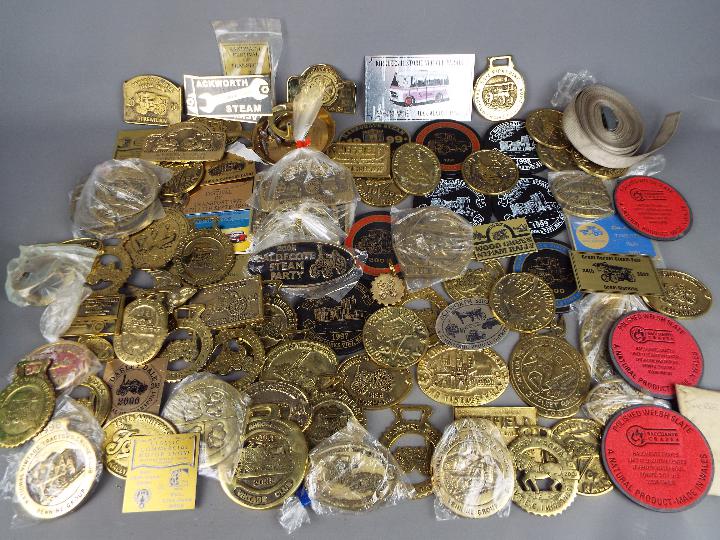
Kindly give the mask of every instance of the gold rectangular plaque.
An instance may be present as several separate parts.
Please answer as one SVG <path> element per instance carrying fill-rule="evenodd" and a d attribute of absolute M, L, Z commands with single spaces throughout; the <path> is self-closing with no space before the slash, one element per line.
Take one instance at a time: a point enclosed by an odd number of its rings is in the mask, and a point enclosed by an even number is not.
<path fill-rule="evenodd" d="M 247 201 L 252 194 L 254 183 L 252 179 L 249 180 L 212 185 L 205 186 L 201 186 L 190 194 L 183 210 L 185 214 L 189 214 L 204 213 L 244 209 L 248 207 Z"/>
<path fill-rule="evenodd" d="M 474 252 L 473 259 L 480 261 L 513 256 L 525 253 L 537 252 L 537 248 L 530 229 L 525 218 L 521 217 L 504 221 L 499 221 L 473 227 Z"/>
<path fill-rule="evenodd" d="M 204 185 L 210 185 L 254 178 L 256 171 L 255 163 L 230 153 L 227 153 L 221 160 L 215 161 L 210 161 L 205 163 L 205 171 L 202 183 Z"/>
<path fill-rule="evenodd" d="M 572 250 L 570 255 L 573 271 L 579 290 L 586 292 L 594 292 L 647 295 L 657 295 L 662 294 L 662 287 L 657 277 L 654 265 L 651 257 L 640 255 L 582 252 Z"/>
<path fill-rule="evenodd" d="M 203 322 L 212 329 L 218 329 L 229 328 L 252 322 L 258 322 L 262 320 L 264 315 L 263 308 L 262 281 L 259 277 L 255 276 L 247 279 L 215 284 L 202 288 L 192 299 L 193 304 L 203 304 L 205 308 L 200 317 Z"/>
<path fill-rule="evenodd" d="M 268 42 L 225 42 L 219 44 L 222 59 L 224 75 L 228 76 L 237 75 L 267 75 L 271 73 L 270 50 Z"/>
<path fill-rule="evenodd" d="M 491 421 L 498 427 L 507 445 L 511 442 L 520 434 L 520 428 L 527 426 L 533 426 L 537 425 L 537 411 L 535 407 L 493 407 L 480 406 L 476 407 L 454 407 L 454 416 L 456 420 L 463 418 L 479 418 Z"/>
<path fill-rule="evenodd" d="M 348 167 L 354 177 L 381 178 L 388 178 L 391 174 L 390 168 L 391 158 L 391 149 L 389 145 L 384 143 L 362 143 L 338 142 L 332 144 L 329 148 L 327 153 L 330 158 L 339 163 Z"/>
<path fill-rule="evenodd" d="M 177 510 L 193 510 L 195 506 L 197 483 L 199 444 L 199 432 L 132 437 L 122 508 L 123 513 Z"/>
<path fill-rule="evenodd" d="M 119 332 L 125 301 L 125 295 L 92 295 L 82 302 L 78 308 L 77 315 L 64 335 L 66 337 L 89 335 L 109 336 Z"/>
<path fill-rule="evenodd" d="M 114 159 L 140 158 L 145 140 L 149 135 L 164 132 L 163 128 L 149 128 L 147 129 L 123 130 L 117 131 L 115 150 L 113 156 Z"/>
<path fill-rule="evenodd" d="M 174 124 L 158 133 L 147 136 L 144 142 L 140 158 L 152 161 L 190 162 L 199 161 L 213 161 L 222 159 L 225 153 L 226 139 L 225 133 L 213 131 L 206 125 L 196 122 L 185 121 Z"/>

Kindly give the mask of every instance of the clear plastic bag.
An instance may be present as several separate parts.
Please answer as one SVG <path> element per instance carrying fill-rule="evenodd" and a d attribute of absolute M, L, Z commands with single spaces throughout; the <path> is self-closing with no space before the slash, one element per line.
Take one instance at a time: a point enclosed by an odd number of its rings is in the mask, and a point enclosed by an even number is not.
<path fill-rule="evenodd" d="M 597 293 L 587 295 L 573 305 L 578 317 L 578 341 L 580 350 L 588 364 L 592 378 L 597 381 L 605 381 L 617 377 L 608 349 L 608 341 L 609 333 L 615 322 L 623 315 L 630 312 L 640 310 L 647 310 L 647 306 L 643 302 L 639 296 L 631 295 Z"/>
<path fill-rule="evenodd" d="M 104 431 L 91 412 L 71 398 L 65 396 L 58 399 L 54 415 L 44 430 L 28 443 L 4 455 L 4 471 L 0 480 L 0 497 L 14 503 L 14 512 L 10 525 L 11 529 L 21 528 L 56 518 L 76 509 L 85 501 L 99 481 L 103 470 L 101 450 L 104 438 Z"/>
<path fill-rule="evenodd" d="M 614 213 L 611 195 L 608 191 L 606 181 L 581 171 L 561 171 L 557 172 L 549 172 L 548 177 L 551 191 L 565 213 L 589 218 L 609 216 Z"/>
<path fill-rule="evenodd" d="M 666 165 L 666 159 L 663 154 L 653 154 L 638 162 L 628 168 L 624 176 L 655 176 L 662 172 Z"/>
<path fill-rule="evenodd" d="M 550 102 L 552 106 L 556 109 L 564 110 L 574 97 L 585 87 L 596 83 L 597 81 L 593 74 L 586 70 L 582 70 L 576 73 L 568 72 L 558 81 L 557 89 Z"/>
<path fill-rule="evenodd" d="M 315 241 L 326 242 L 340 245 L 345 238 L 346 233 L 339 225 L 335 217 L 327 206 L 317 201 L 310 199 L 297 204 L 289 203 L 280 207 L 268 215 L 253 233 L 253 251 L 260 251 L 269 247 L 289 242 Z"/>
<path fill-rule="evenodd" d="M 356 206 L 359 199 L 351 172 L 347 167 L 337 163 L 321 152 L 309 147 L 308 132 L 318 113 L 322 100 L 322 87 L 315 85 L 304 85 L 293 102 L 293 137 L 296 142 L 297 148 L 289 152 L 268 169 L 257 175 L 253 195 L 249 202 L 252 207 L 261 212 L 271 212 L 288 203 L 298 204 L 307 199 L 313 199 L 327 205 L 337 216 L 340 223 L 349 225 L 353 222 Z"/>
<path fill-rule="evenodd" d="M 305 524 L 311 521 L 309 512 L 307 507 L 310 506 L 310 501 L 304 486 L 301 486 L 296 494 L 285 500 L 279 510 L 278 521 L 288 534 L 291 534 Z"/>
<path fill-rule="evenodd" d="M 471 224 L 451 210 L 443 207 L 432 206 L 406 210 L 402 210 L 395 207 L 391 208 L 391 229 L 393 245 L 397 258 L 402 267 L 403 273 L 408 290 L 413 292 L 462 275 L 470 262 L 473 254 L 473 229 Z"/>
<path fill-rule="evenodd" d="M 88 236 L 101 239 L 125 237 L 144 228 L 154 220 L 164 216 L 164 211 L 158 197 L 162 185 L 171 179 L 173 172 L 148 161 L 134 158 L 122 160 L 108 160 L 96 166 L 84 184 L 72 208 L 73 233 L 76 238 Z"/>
<path fill-rule="evenodd" d="M 435 496 L 434 505 L 436 519 L 440 521 L 462 517 L 473 518 L 482 518 L 492 516 L 505 517 L 509 515 L 515 484 L 515 478 L 512 457 L 497 426 L 488 420 L 476 418 L 463 418 L 447 426 L 433 454 L 431 469 Z M 462 490 L 465 497 L 457 497 Z"/>
<path fill-rule="evenodd" d="M 93 291 L 84 284 L 98 254 L 97 250 L 78 245 L 66 244 L 41 244 L 28 246 L 19 246 L 20 256 L 10 261 L 7 266 L 7 274 L 5 288 L 9 300 L 19 306 L 47 306 L 40 320 L 40 330 L 46 341 L 55 341 L 67 331 L 75 317 L 79 306 Z"/>
<path fill-rule="evenodd" d="M 199 474 L 218 479 L 218 469 L 222 464 L 235 462 L 247 422 L 247 412 L 250 402 L 250 397 L 216 376 L 204 372 L 188 376 L 175 386 L 168 397 L 160 415 L 175 425 L 180 433 L 196 431 L 200 433 L 200 445 Z M 233 468 L 227 466 L 230 476 Z"/>
<path fill-rule="evenodd" d="M 305 482 L 305 486 L 313 511 L 319 515 L 342 513 L 362 513 L 386 506 L 394 505 L 411 498 L 414 488 L 403 479 L 404 474 L 390 451 L 382 445 L 356 420 L 350 419 L 345 427 L 323 441 L 311 451 L 309 457 L 310 463 Z"/>
<path fill-rule="evenodd" d="M 588 394 L 583 409 L 588 417 L 604 425 L 612 415 L 624 408 L 636 405 L 654 405 L 670 409 L 671 407 L 668 401 L 656 398 L 632 387 L 621 378 L 614 378 L 598 383 Z"/>
<path fill-rule="evenodd" d="M 41 346 L 24 355 L 25 360 L 49 360 L 48 375 L 56 390 L 68 395 L 79 385 L 87 380 L 90 375 L 97 374 L 103 369 L 103 365 L 92 350 L 84 344 L 67 340 L 59 340 Z M 7 380 L 11 381 L 14 375 L 10 375 Z"/>

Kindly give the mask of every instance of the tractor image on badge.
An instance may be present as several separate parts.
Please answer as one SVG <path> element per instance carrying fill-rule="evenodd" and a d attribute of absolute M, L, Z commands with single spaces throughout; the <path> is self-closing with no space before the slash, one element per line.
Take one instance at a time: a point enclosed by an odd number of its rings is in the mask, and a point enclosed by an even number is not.
<path fill-rule="evenodd" d="M 601 273 L 601 279 L 606 282 L 618 283 L 619 281 L 635 282 L 635 277 L 630 269 L 623 267 L 609 264 L 604 262 L 593 263 L 593 266 L 597 268 Z"/>
<path fill-rule="evenodd" d="M 427 143 L 427 147 L 431 149 L 436 155 L 442 155 L 455 152 L 465 153 L 473 151 L 470 143 L 461 141 L 451 133 L 439 133 Z"/>
<path fill-rule="evenodd" d="M 428 103 L 445 101 L 449 99 L 449 77 L 445 74 L 430 72 L 423 70 L 417 71 L 413 70 L 408 72 L 396 72 L 389 87 L 389 95 L 392 102 L 399 105 L 411 106 Z"/>

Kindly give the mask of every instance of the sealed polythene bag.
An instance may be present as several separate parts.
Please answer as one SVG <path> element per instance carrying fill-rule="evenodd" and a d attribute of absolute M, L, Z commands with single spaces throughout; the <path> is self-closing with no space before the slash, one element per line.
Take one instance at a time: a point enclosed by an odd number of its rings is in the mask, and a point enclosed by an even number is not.
<path fill-rule="evenodd" d="M 255 189 L 250 202 L 255 209 L 263 214 L 271 212 L 286 204 L 298 204 L 309 199 L 313 199 L 327 206 L 331 211 L 342 228 L 347 231 L 353 221 L 356 206 L 359 199 L 351 172 L 348 168 L 334 161 L 323 153 L 310 147 L 309 130 L 317 115 L 322 103 L 322 88 L 317 85 L 307 84 L 301 88 L 293 103 L 293 135 L 297 148 L 288 153 L 267 170 L 257 175 Z"/>

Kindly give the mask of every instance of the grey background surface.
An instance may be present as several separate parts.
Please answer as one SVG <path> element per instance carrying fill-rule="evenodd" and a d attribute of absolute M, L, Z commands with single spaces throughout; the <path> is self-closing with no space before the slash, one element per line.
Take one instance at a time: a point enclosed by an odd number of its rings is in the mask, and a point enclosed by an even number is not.
<path fill-rule="evenodd" d="M 720 50 L 720 3 L 716 0 L 687 2 L 598 0 L 538 2 L 533 0 L 500 2 L 403 0 L 386 1 L 214 1 L 0 0 L 0 266 L 17 254 L 17 245 L 62 240 L 70 236 L 67 192 L 96 163 L 111 158 L 117 129 L 129 128 L 122 123 L 121 83 L 136 74 L 153 73 L 181 82 L 183 74 L 209 75 L 220 73 L 220 60 L 209 20 L 250 16 L 277 16 L 284 21 L 285 45 L 278 73 L 278 98 L 284 99 L 284 80 L 316 62 L 330 63 L 362 87 L 364 54 L 477 53 L 476 73 L 483 71 L 487 55 L 512 54 L 527 83 L 527 100 L 521 114 L 548 103 L 558 78 L 566 71 L 587 68 L 636 103 L 652 133 L 665 112 L 683 110 L 679 131 L 665 151 L 668 166 L 661 176 L 682 190 L 694 210 L 694 227 L 687 237 L 661 246 L 668 267 L 691 271 L 720 295 L 718 267 L 718 169 L 720 122 L 720 76 L 717 60 Z M 509 519 L 435 521 L 431 499 L 406 503 L 363 516 L 317 517 L 294 536 L 298 538 L 388 538 L 405 539 L 502 537 L 563 538 L 717 538 L 720 497 L 709 497 L 694 509 L 678 514 L 656 514 L 635 505 L 617 491 L 600 498 L 579 497 L 559 518 L 538 518 L 513 507 Z M 0 503 L 0 538 L 70 538 L 83 539 L 282 538 L 275 511 L 253 512 L 232 504 L 214 481 L 201 479 L 195 512 L 121 515 L 123 483 L 106 473 L 97 491 L 79 511 L 56 521 L 18 530 L 8 529 L 14 509 L 11 503 Z M 17 308 L 3 297 L 0 301 L 0 374 L 8 373 L 22 355 L 43 342 L 38 330 L 39 308 Z M 686 323 L 705 351 L 706 365 L 702 387 L 720 389 L 720 367 L 716 353 L 720 346 L 720 313 L 716 306 L 708 316 Z M 392 419 L 385 411 L 370 417 L 370 428 L 378 435 Z M 449 408 L 437 405 L 433 421 L 442 428 L 450 418 Z M 356 117 L 336 115 L 339 130 L 360 122 L 361 106 Z M 495 404 L 520 404 L 510 389 Z M 471 125 L 482 134 L 489 124 L 475 114 Z M 504 342 L 497 348 L 507 359 L 513 339 Z M 407 402 L 427 402 L 416 388 Z M 411 134 L 417 125 L 405 125 Z"/>

